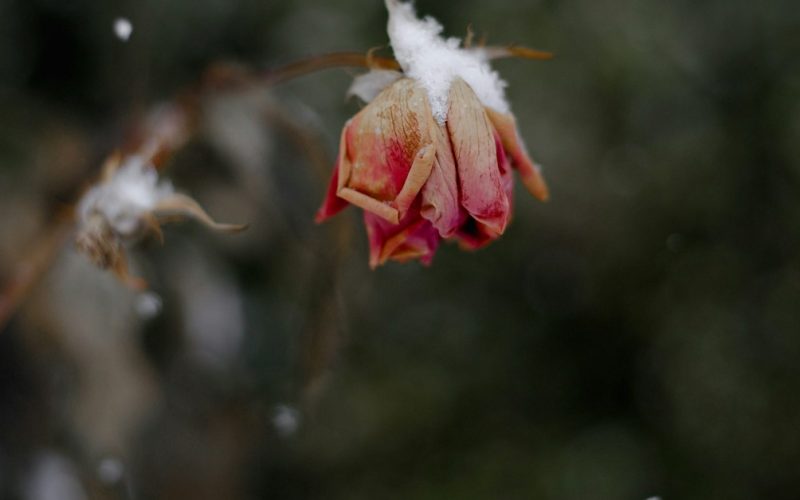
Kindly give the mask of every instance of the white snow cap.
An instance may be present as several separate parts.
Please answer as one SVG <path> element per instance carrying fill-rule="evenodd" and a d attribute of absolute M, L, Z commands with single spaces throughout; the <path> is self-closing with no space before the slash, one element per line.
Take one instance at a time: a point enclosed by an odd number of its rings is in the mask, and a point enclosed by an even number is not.
<path fill-rule="evenodd" d="M 469 50 L 461 47 L 461 40 L 457 38 L 441 38 L 442 26 L 433 17 L 419 19 L 412 4 L 398 0 L 385 0 L 389 12 L 388 33 L 395 57 L 401 66 L 406 75 L 418 81 L 428 94 L 434 116 L 439 123 L 444 123 L 447 116 L 449 90 L 454 79 L 460 77 L 471 87 L 484 105 L 503 113 L 510 111 L 504 92 L 506 84 L 490 66 L 484 51 L 478 50 Z"/>
<path fill-rule="evenodd" d="M 97 185 L 88 191 L 80 201 L 78 211 L 82 221 L 86 222 L 93 214 L 98 213 L 106 219 L 114 231 L 123 236 L 132 236 L 139 228 L 141 217 L 146 213 L 152 211 L 161 200 L 174 194 L 173 186 L 167 181 L 159 181 L 158 174 L 155 168 L 149 161 L 138 155 L 128 157 L 106 182 Z"/>

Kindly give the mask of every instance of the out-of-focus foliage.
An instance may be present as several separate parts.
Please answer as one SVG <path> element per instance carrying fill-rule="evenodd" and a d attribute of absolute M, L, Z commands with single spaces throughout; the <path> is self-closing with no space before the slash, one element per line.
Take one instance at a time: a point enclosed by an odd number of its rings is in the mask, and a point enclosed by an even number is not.
<path fill-rule="evenodd" d="M 516 42 L 556 52 L 554 62 L 499 61 L 521 132 L 552 186 L 552 202 L 542 206 L 518 190 L 515 219 L 504 237 L 484 251 L 470 254 L 444 247 L 431 267 L 391 265 L 371 273 L 366 265 L 366 241 L 355 211 L 325 227 L 311 222 L 328 174 L 305 153 L 317 149 L 332 162 L 341 125 L 359 106 L 343 99 L 352 72 L 334 69 L 252 95 L 223 95 L 207 103 L 205 131 L 173 160 L 166 174 L 221 220 L 248 220 L 251 229 L 241 237 L 218 236 L 191 225 L 167 228 L 165 247 L 147 241 L 133 252 L 137 271 L 150 281 L 158 297 L 131 293 L 67 248 L 16 319 L 0 334 L 0 497 L 25 499 L 450 498 L 624 499 L 795 498 L 800 488 L 800 78 L 800 9 L 791 1 L 509 0 L 417 1 L 420 12 L 433 14 L 456 36 L 469 25 L 495 42 Z M 132 117 L 197 80 L 210 63 L 223 60 L 264 68 L 323 51 L 368 49 L 386 43 L 385 10 L 378 0 L 149 0 L 121 2 L 90 0 L 0 0 L 0 279 L 11 275 L 30 244 L 118 143 Z M 118 16 L 130 17 L 135 30 L 126 44 L 113 36 L 112 23 Z"/>

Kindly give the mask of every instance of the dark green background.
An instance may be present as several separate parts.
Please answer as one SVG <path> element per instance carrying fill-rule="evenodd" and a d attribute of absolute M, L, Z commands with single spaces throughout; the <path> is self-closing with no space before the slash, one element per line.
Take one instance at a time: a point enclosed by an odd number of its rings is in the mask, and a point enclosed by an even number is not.
<path fill-rule="evenodd" d="M 257 187 L 237 175 L 209 132 L 191 142 L 172 162 L 168 176 L 221 217 L 251 222 L 249 234 L 238 238 L 209 234 L 193 224 L 168 229 L 164 248 L 147 242 L 134 251 L 139 267 L 165 302 L 157 318 L 140 322 L 131 312 L 131 294 L 88 266 L 78 273 L 59 272 L 72 257 L 63 255 L 25 309 L 0 335 L 0 498 L 29 498 L 41 453 L 57 454 L 89 498 L 560 499 L 795 499 L 800 493 L 800 9 L 792 1 L 512 0 L 441 2 L 419 0 L 418 9 L 438 17 L 449 35 L 462 36 L 468 24 L 495 43 L 517 42 L 557 53 L 553 62 L 498 61 L 522 135 L 551 185 L 552 201 L 541 205 L 517 186 L 514 220 L 504 237 L 475 254 L 445 244 L 430 267 L 392 264 L 371 273 L 360 215 L 353 208 L 322 228 L 311 221 L 327 182 L 286 130 L 272 121 L 256 140 L 269 145 Z M 0 277 L 9 276 L 25 246 L 115 145 L 133 115 L 196 81 L 211 62 L 224 60 L 267 69 L 315 53 L 386 45 L 386 11 L 378 0 L 147 0 L 120 2 L 80 0 L 0 0 Z M 98 343 L 131 353 L 155 395 L 110 450 L 80 422 L 81 391 L 99 372 L 85 365 L 105 355 L 88 347 Z M 360 106 L 343 98 L 354 71 L 332 70 L 271 89 L 272 105 L 313 138 L 332 165 L 341 126 Z M 240 351 L 218 363 L 191 354 L 186 302 L 205 293 L 212 317 L 229 318 L 216 298 L 236 297 Z M 297 408 L 302 423 L 295 435 L 283 436 L 272 427 L 273 413 L 280 403 Z M 95 471 L 105 456 L 119 457 L 126 473 L 121 483 L 102 482 Z M 111 36 L 112 19 L 130 16 L 135 30 L 127 45 Z M 86 348 L 74 348 L 65 331 L 82 331 Z M 103 389 L 118 394 L 126 389 L 111 375 Z M 56 304 L 64 297 L 79 298 L 80 310 Z"/>

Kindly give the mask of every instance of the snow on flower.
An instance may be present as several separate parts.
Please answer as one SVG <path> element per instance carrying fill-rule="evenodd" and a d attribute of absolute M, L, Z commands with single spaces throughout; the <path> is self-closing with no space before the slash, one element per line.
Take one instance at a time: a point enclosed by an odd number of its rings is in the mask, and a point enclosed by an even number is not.
<path fill-rule="evenodd" d="M 351 204 L 362 208 L 370 246 L 370 266 L 375 267 L 389 260 L 406 261 L 414 258 L 429 264 L 442 239 L 455 241 L 468 250 L 481 248 L 503 234 L 511 217 L 513 188 L 512 167 L 516 169 L 529 192 L 542 201 L 548 198 L 547 186 L 517 132 L 516 123 L 504 96 L 504 83 L 488 65 L 489 51 L 461 48 L 459 39 L 441 39 L 442 26 L 432 18 L 418 19 L 412 5 L 394 0 L 386 0 L 389 16 L 388 30 L 394 52 L 403 72 L 373 71 L 356 79 L 349 92 L 370 103 L 348 122 L 342 132 L 338 157 L 326 198 L 317 214 L 318 223 L 332 216 Z"/>
<path fill-rule="evenodd" d="M 105 181 L 93 187 L 84 195 L 79 204 L 78 209 L 81 221 L 85 223 L 96 214 L 101 215 L 116 233 L 122 236 L 133 236 L 140 228 L 144 216 L 154 210 L 159 202 L 173 195 L 175 190 L 169 181 L 159 180 L 158 173 L 152 164 L 140 155 L 134 155 L 128 157 Z"/>
<path fill-rule="evenodd" d="M 111 269 L 122 281 L 135 288 L 142 288 L 146 285 L 142 280 L 129 276 L 124 247 L 124 243 L 131 242 L 149 232 L 163 239 L 160 226 L 169 221 L 192 218 L 215 230 L 230 232 L 237 232 L 245 229 L 244 225 L 221 224 L 214 221 L 195 200 L 186 195 L 176 192 L 169 181 L 159 179 L 158 173 L 148 155 L 131 155 L 123 159 L 116 153 L 110 157 L 104 167 L 100 181 L 86 192 L 77 205 L 78 229 L 76 237 L 76 245 L 94 264 L 102 269 Z"/>
<path fill-rule="evenodd" d="M 461 47 L 461 40 L 457 38 L 441 38 L 443 27 L 432 17 L 418 18 L 412 4 L 394 0 L 386 0 L 386 5 L 389 12 L 388 33 L 395 56 L 407 76 L 416 80 L 426 91 L 430 100 L 433 115 L 440 124 L 444 123 L 447 116 L 449 95 L 452 83 L 459 78 L 465 81 L 472 89 L 483 104 L 501 113 L 508 113 L 510 109 L 504 91 L 506 84 L 490 66 L 485 53 L 479 50 L 468 50 Z"/>

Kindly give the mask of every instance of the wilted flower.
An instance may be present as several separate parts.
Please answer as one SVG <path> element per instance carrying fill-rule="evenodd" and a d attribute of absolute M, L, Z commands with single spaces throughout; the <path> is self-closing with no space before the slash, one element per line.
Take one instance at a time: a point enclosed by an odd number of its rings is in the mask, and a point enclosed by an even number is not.
<path fill-rule="evenodd" d="M 79 226 L 76 238 L 76 245 L 94 264 L 103 269 L 111 269 L 122 281 L 136 288 L 145 287 L 143 280 L 129 276 L 123 243 L 134 241 L 150 232 L 163 239 L 160 226 L 166 222 L 188 218 L 196 219 L 207 226 L 218 231 L 235 232 L 245 229 L 244 225 L 221 224 L 214 221 L 194 199 L 176 192 L 170 182 L 159 180 L 157 172 L 147 154 L 127 156 L 124 160 L 118 154 L 110 157 L 103 169 L 101 180 L 86 192 L 78 203 L 77 212 Z"/>
<path fill-rule="evenodd" d="M 517 132 L 514 118 L 504 97 L 504 83 L 488 64 L 488 54 L 481 49 L 462 48 L 458 39 L 445 40 L 440 37 L 441 27 L 433 18 L 419 20 L 410 4 L 388 0 L 390 41 L 403 72 L 373 71 L 357 79 L 350 91 L 370 103 L 346 124 L 342 133 L 338 159 L 326 198 L 317 215 L 317 221 L 322 221 L 351 204 L 363 208 L 370 246 L 370 263 L 373 268 L 391 259 L 401 261 L 418 258 L 424 263 L 430 262 L 441 239 L 455 240 L 468 249 L 480 248 L 503 234 L 511 216 L 512 180 L 511 167 L 518 170 L 527 189 L 540 200 L 548 199 L 547 188 L 538 168 L 529 157 Z"/>

